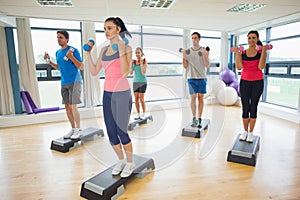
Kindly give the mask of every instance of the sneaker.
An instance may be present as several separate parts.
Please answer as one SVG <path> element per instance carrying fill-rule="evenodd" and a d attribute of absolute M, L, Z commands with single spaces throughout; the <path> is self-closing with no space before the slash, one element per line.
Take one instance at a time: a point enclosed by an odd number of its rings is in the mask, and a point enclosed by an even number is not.
<path fill-rule="evenodd" d="M 254 136 L 252 132 L 249 132 L 247 136 L 247 137 L 246 141 L 252 143 L 254 139 Z"/>
<path fill-rule="evenodd" d="M 198 128 L 202 128 L 201 122 L 202 122 L 201 118 L 198 118 Z"/>
<path fill-rule="evenodd" d="M 62 137 L 65 139 L 70 139 L 71 137 L 74 133 L 74 129 L 72 128 L 67 134 Z"/>
<path fill-rule="evenodd" d="M 198 122 L 196 118 L 194 116 L 193 118 L 192 125 L 190 126 L 195 127 L 199 126 L 198 125 Z"/>
<path fill-rule="evenodd" d="M 247 131 L 245 131 L 240 135 L 239 139 L 245 141 L 247 137 Z"/>
<path fill-rule="evenodd" d="M 145 118 L 145 113 L 141 113 L 143 114 L 140 114 L 140 118 L 143 119 Z"/>
<path fill-rule="evenodd" d="M 73 134 L 70 138 L 72 139 L 76 139 L 80 138 L 82 129 L 74 129 L 74 133 Z"/>
<path fill-rule="evenodd" d="M 135 168 L 135 165 L 132 161 L 131 163 L 127 162 L 126 163 L 126 164 L 120 176 L 123 178 L 129 177 L 131 175 Z"/>
<path fill-rule="evenodd" d="M 112 175 L 117 175 L 122 171 L 125 166 L 125 161 L 123 160 L 119 160 L 115 166 L 114 167 L 112 171 Z"/>
<path fill-rule="evenodd" d="M 135 120 L 140 119 L 140 113 L 137 113 L 136 117 L 134 118 Z"/>

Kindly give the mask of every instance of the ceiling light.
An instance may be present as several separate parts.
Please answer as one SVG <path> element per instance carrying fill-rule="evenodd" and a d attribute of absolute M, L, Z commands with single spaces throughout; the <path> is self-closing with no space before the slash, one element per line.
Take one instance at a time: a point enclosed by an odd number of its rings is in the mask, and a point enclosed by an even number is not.
<path fill-rule="evenodd" d="M 144 8 L 162 9 L 166 9 L 171 7 L 171 5 L 176 1 L 174 0 L 141 0 L 141 7 Z"/>
<path fill-rule="evenodd" d="M 56 7 L 72 7 L 73 5 L 71 1 L 72 0 L 36 0 L 37 3 L 41 6 Z"/>
<path fill-rule="evenodd" d="M 229 12 L 245 12 L 247 13 L 256 11 L 258 9 L 262 8 L 266 6 L 265 4 L 239 4 L 227 10 Z"/>

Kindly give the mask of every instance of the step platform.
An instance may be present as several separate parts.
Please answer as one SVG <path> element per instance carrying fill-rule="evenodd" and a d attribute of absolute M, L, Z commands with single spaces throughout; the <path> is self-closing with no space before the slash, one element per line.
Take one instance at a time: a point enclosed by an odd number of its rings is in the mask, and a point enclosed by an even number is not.
<path fill-rule="evenodd" d="M 201 138 L 203 135 L 205 129 L 207 129 L 209 124 L 210 124 L 210 120 L 208 119 L 202 119 L 201 125 L 203 126 L 200 128 L 191 126 L 191 124 L 182 129 L 182 136 L 184 136 L 196 138 Z"/>
<path fill-rule="evenodd" d="M 80 196 L 85 198 L 89 200 L 101 200 L 116 199 L 124 193 L 125 189 L 124 184 L 129 180 L 134 177 L 142 178 L 155 169 L 154 161 L 152 159 L 139 156 L 133 154 L 133 159 L 137 168 L 134 171 L 129 177 L 125 178 L 121 178 L 120 175 L 112 176 L 112 170 L 114 165 L 96 175 L 83 183 L 81 189 Z"/>
<path fill-rule="evenodd" d="M 239 138 L 241 134 L 238 134 L 234 141 L 234 142 L 231 149 L 229 150 L 227 158 L 227 161 L 232 162 L 234 162 L 247 165 L 254 166 L 256 165 L 257 154 L 258 154 L 260 143 L 260 137 L 258 136 L 254 136 L 254 139 L 252 143 L 250 143 L 246 141 L 239 140 Z"/>
<path fill-rule="evenodd" d="M 54 150 L 65 153 L 80 146 L 79 142 L 90 139 L 93 139 L 95 135 L 96 136 L 104 136 L 104 133 L 102 129 L 90 127 L 88 128 L 83 130 L 82 133 L 81 137 L 77 139 L 64 139 L 63 137 L 53 140 L 51 144 L 51 149 Z"/>
<path fill-rule="evenodd" d="M 128 130 L 131 130 L 129 131 L 136 129 L 134 128 L 138 127 L 138 125 L 143 124 L 147 124 L 149 120 L 150 121 L 153 121 L 153 119 L 152 115 L 148 115 L 141 119 L 137 119 L 131 122 L 129 122 L 128 126 Z"/>

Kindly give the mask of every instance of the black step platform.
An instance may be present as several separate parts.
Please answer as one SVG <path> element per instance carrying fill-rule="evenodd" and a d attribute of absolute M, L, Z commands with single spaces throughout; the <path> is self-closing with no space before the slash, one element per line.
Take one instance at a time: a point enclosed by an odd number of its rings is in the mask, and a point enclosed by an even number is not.
<path fill-rule="evenodd" d="M 182 136 L 184 136 L 196 138 L 201 138 L 203 134 L 205 129 L 207 129 L 209 124 L 210 124 L 210 120 L 208 119 L 202 119 L 201 125 L 203 126 L 200 128 L 196 127 L 192 127 L 191 124 L 182 129 Z"/>
<path fill-rule="evenodd" d="M 147 122 L 149 121 L 153 121 L 153 119 L 152 115 L 148 115 L 141 119 L 137 119 L 133 121 L 128 124 L 128 130 L 130 130 L 130 131 L 136 128 L 138 125 L 143 124 L 149 123 Z"/>
<path fill-rule="evenodd" d="M 114 165 L 103 171 L 102 172 L 86 181 L 82 184 L 80 196 L 90 200 L 101 200 L 116 199 L 125 192 L 124 184 L 133 177 L 142 178 L 155 169 L 155 166 L 153 160 L 148 158 L 142 157 L 133 154 L 133 159 L 135 163 L 136 168 L 130 176 L 126 178 L 121 178 L 120 175 L 114 176 L 112 174 L 112 170 Z"/>
<path fill-rule="evenodd" d="M 76 148 L 76 147 L 80 146 L 79 142 L 85 140 L 89 139 L 94 138 L 95 135 L 100 136 L 104 136 L 104 133 L 102 129 L 90 127 L 89 128 L 82 130 L 82 134 L 80 138 L 76 139 L 64 139 L 63 137 L 53 140 L 51 144 L 51 149 L 54 150 L 56 150 L 65 153 L 71 150 Z"/>
<path fill-rule="evenodd" d="M 254 139 L 252 143 L 250 143 L 246 141 L 239 140 L 239 138 L 241 134 L 238 134 L 237 137 L 236 137 L 232 147 L 231 150 L 229 150 L 227 158 L 227 161 L 232 162 L 234 162 L 247 165 L 254 166 L 256 165 L 257 154 L 259 150 L 260 141 L 260 137 L 258 136 L 254 136 Z"/>

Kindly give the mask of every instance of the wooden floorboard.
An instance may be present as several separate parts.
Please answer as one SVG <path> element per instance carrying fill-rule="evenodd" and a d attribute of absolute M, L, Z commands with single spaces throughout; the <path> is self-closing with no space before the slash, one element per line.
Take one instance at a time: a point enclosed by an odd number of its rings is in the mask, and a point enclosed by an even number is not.
<path fill-rule="evenodd" d="M 157 169 L 143 179 L 135 178 L 125 185 L 125 193 L 118 199 L 198 199 L 251 200 L 255 199 L 290 200 L 300 199 L 300 141 L 300 125 L 296 124 L 270 116 L 259 114 L 254 134 L 261 137 L 260 149 L 255 167 L 230 162 L 226 162 L 227 154 L 237 133 L 242 130 L 241 107 L 225 107 L 217 105 L 206 105 L 203 117 L 211 119 L 211 123 L 203 138 L 195 139 L 180 136 L 181 130 L 190 120 L 190 113 L 189 108 L 167 110 L 151 112 L 154 121 L 129 132 L 132 138 L 135 154 L 153 158 Z M 85 181 L 113 164 L 116 158 L 109 144 L 102 118 L 82 120 L 82 127 L 98 127 L 104 129 L 105 136 L 92 141 L 88 141 L 78 148 L 66 153 L 62 153 L 50 150 L 51 141 L 61 136 L 69 130 L 68 122 L 51 123 L 0 129 L 0 195 L 7 200 L 83 199 L 80 195 L 81 184 Z"/>

